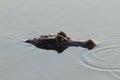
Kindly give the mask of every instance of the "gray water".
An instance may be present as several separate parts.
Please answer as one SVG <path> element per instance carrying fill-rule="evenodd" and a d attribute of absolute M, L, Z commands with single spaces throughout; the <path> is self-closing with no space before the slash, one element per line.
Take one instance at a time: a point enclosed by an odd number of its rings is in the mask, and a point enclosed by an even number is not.
<path fill-rule="evenodd" d="M 0 3 L 0 80 L 119 80 L 120 78 L 120 26 L 120 1 L 118 0 L 56 0 L 10 0 L 12 1 L 6 0 L 1 0 Z M 29 44 L 24 43 L 24 39 L 25 40 L 29 38 L 37 37 L 43 34 L 48 34 L 50 33 L 55 34 L 60 31 L 63 31 L 67 33 L 69 37 L 81 40 L 93 39 L 97 41 L 97 45 L 94 49 L 90 51 L 86 49 L 79 47 L 71 47 L 67 49 L 61 54 L 57 54 L 57 52 L 50 50 L 45 50 L 39 49 Z"/>

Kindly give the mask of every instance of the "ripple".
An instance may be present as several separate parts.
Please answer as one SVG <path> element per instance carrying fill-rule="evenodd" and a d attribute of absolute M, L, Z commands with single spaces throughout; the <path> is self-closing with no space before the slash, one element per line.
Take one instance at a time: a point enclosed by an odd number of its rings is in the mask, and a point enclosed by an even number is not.
<path fill-rule="evenodd" d="M 0 58 L 10 56 L 22 54 L 25 54 L 31 51 L 32 50 L 34 49 L 30 46 L 26 44 L 22 41 L 18 40 L 20 41 L 11 39 L 8 37 L 0 37 L 0 45 L 1 43 L 0 50 Z"/>
<path fill-rule="evenodd" d="M 90 51 L 85 52 L 80 59 L 81 59 L 80 62 L 85 66 L 93 69 L 105 71 L 120 71 L 120 40 L 118 39 L 111 39 L 113 40 L 108 40 L 100 42 L 95 49 L 94 49 Z"/>

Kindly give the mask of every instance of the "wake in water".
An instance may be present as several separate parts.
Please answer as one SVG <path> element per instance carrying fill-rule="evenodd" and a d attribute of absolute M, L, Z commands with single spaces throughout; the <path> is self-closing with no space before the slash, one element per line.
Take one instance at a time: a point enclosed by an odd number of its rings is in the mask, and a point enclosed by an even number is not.
<path fill-rule="evenodd" d="M 85 66 L 92 69 L 104 71 L 108 71 L 112 73 L 112 75 L 113 75 L 118 78 L 120 78 L 120 39 L 111 39 L 113 40 L 109 40 L 103 41 L 96 45 L 98 46 L 94 49 L 90 51 L 88 51 L 83 54 L 82 55 L 80 59 L 80 63 L 81 63 Z"/>
<path fill-rule="evenodd" d="M 86 67 L 97 70 L 106 71 L 112 72 L 111 73 L 112 75 L 120 79 L 120 39 L 111 39 L 113 40 L 109 40 L 103 41 L 98 44 L 97 45 L 93 50 L 89 51 L 84 52 L 80 58 L 80 62 Z M 20 54 L 24 54 L 28 53 L 34 49 L 36 48 L 34 46 L 34 48 L 30 45 L 26 44 L 25 46 L 24 39 L 26 39 L 30 36 L 31 36 L 32 32 L 31 34 L 30 34 L 25 35 L 24 33 L 24 37 L 21 33 L 21 35 L 16 37 L 17 36 L 0 36 L 1 45 L 3 46 L 0 46 L 1 50 L 0 51 L 0 57 L 2 58 L 4 56 L 11 56 Z M 38 37 L 38 34 L 37 35 Z"/>
<path fill-rule="evenodd" d="M 6 36 L 4 35 L 0 35 L 0 45 L 1 43 L 0 50 L 0 57 L 7 56 L 11 56 L 9 55 L 13 56 L 12 55 L 24 54 L 28 53 L 34 49 L 36 48 L 31 46 L 31 45 L 24 43 L 24 40 L 29 37 L 26 36 L 29 36 L 33 33 L 28 33 L 26 34 L 15 35 L 9 36 L 11 35 Z"/>

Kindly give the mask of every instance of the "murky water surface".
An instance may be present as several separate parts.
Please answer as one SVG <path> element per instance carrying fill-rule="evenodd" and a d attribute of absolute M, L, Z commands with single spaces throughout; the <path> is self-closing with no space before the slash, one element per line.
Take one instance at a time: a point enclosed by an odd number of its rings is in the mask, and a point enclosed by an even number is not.
<path fill-rule="evenodd" d="M 64 0 L 59 0 L 57 1 L 53 0 L 47 1 L 49 0 L 10 0 L 12 1 L 5 0 L 0 1 L 0 80 L 81 80 L 119 80 L 120 78 L 120 26 L 120 11 L 119 13 L 120 7 L 120 1 L 116 0 L 78 0 L 70 0 L 72 1 Z M 47 50 L 39 49 L 29 44 L 24 43 L 24 39 L 25 40 L 29 38 L 37 37 L 43 34 L 51 34 L 49 33 L 55 34 L 61 30 L 67 33 L 67 35 L 73 38 L 80 40 L 95 39 L 98 45 L 92 50 L 88 50 L 80 47 L 71 47 L 65 50 L 62 54 L 58 54 L 52 50 Z"/>

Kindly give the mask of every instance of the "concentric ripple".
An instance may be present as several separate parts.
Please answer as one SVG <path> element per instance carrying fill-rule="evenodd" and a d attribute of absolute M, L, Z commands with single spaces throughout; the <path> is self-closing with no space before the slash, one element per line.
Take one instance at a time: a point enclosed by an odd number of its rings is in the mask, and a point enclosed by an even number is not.
<path fill-rule="evenodd" d="M 80 60 L 82 64 L 86 66 L 87 67 L 94 69 L 106 71 L 120 71 L 120 40 L 118 39 L 114 39 L 116 40 L 109 40 L 103 41 L 98 44 L 96 48 L 90 51 L 88 51 L 82 55 L 81 60 Z"/>

